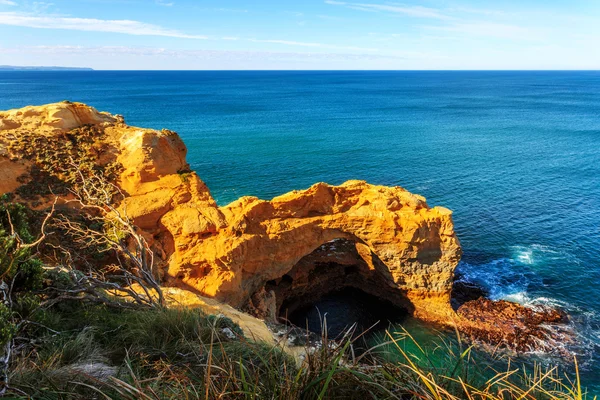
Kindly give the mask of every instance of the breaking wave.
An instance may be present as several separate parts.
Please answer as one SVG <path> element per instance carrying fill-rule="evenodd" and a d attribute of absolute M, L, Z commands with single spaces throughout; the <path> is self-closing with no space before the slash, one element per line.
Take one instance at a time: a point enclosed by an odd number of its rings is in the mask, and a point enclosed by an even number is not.
<path fill-rule="evenodd" d="M 553 291 L 547 289 L 548 283 L 544 277 L 538 272 L 551 263 L 579 263 L 578 259 L 565 252 L 557 251 L 541 245 L 510 246 L 510 254 L 506 257 L 496 259 L 483 263 L 460 262 L 457 271 L 459 280 L 475 283 L 486 289 L 491 299 L 512 301 L 530 307 L 548 307 L 559 308 L 568 313 L 570 321 L 567 326 L 557 327 L 551 327 L 557 330 L 557 335 L 565 338 L 564 342 L 555 344 L 564 351 L 577 356 L 582 368 L 592 367 L 596 363 L 595 356 L 600 353 L 600 316 L 594 311 L 588 310 L 566 301 L 547 295 Z"/>

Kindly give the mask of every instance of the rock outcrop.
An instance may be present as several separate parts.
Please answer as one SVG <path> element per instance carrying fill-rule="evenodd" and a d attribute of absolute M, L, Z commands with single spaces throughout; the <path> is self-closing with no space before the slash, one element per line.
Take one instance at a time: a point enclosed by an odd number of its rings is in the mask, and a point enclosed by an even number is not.
<path fill-rule="evenodd" d="M 355 245 L 356 253 L 351 262 L 363 266 L 358 274 L 364 277 L 371 276 L 378 282 L 381 294 L 393 292 L 402 296 L 418 317 L 436 319 L 451 311 L 448 307 L 453 273 L 460 256 L 460 248 L 454 232 L 450 212 L 442 208 L 429 208 L 422 197 L 413 195 L 402 189 L 368 185 L 364 182 L 351 181 L 337 187 L 319 183 L 304 191 L 293 192 L 268 201 L 245 197 L 225 207 L 198 210 L 198 214 L 193 214 L 186 208 L 169 211 L 159 220 L 174 237 L 174 249 L 167 274 L 209 296 L 214 296 L 236 306 L 244 306 L 254 293 L 265 290 L 265 285 L 284 278 L 296 278 L 291 287 L 311 285 L 314 281 L 299 282 L 297 276 L 306 276 L 314 263 L 299 271 L 298 262 L 324 244 L 336 239 L 343 239 Z M 194 217 L 193 221 L 200 221 L 197 225 L 189 226 L 190 215 Z M 327 274 L 327 267 L 319 271 Z"/>
<path fill-rule="evenodd" d="M 574 335 L 566 324 L 568 316 L 560 310 L 539 306 L 535 308 L 524 307 L 518 304 L 502 300 L 498 301 L 493 301 L 484 298 L 468 301 L 458 308 L 458 313 L 461 318 L 460 330 L 474 339 L 500 347 L 508 348 L 519 353 L 538 351 L 553 353 L 568 356 L 564 348 L 573 342 Z"/>
<path fill-rule="evenodd" d="M 424 198 L 397 187 L 374 186 L 362 181 L 349 181 L 339 186 L 318 183 L 306 190 L 292 192 L 267 201 L 252 197 L 244 197 L 222 208 L 217 205 L 206 186 L 187 165 L 185 145 L 176 133 L 166 130 L 159 131 L 126 126 L 122 117 L 99 112 L 83 104 L 64 102 L 38 107 L 30 107 L 0 113 L 0 193 L 13 192 L 24 201 L 32 193 L 40 193 L 35 205 L 42 208 L 50 198 L 39 186 L 40 179 L 34 174 L 43 160 L 35 157 L 36 144 L 64 146 L 69 143 L 85 143 L 86 158 L 115 171 L 115 179 L 126 196 L 122 206 L 151 244 L 162 266 L 164 282 L 229 304 L 265 318 L 276 318 L 283 308 L 297 306 L 301 298 L 314 298 L 330 290 L 344 286 L 353 286 L 402 305 L 416 317 L 446 325 L 473 326 L 463 321 L 468 318 L 452 310 L 450 300 L 454 271 L 461 255 L 461 249 L 453 228 L 451 212 L 443 207 L 429 207 Z M 20 190 L 24 185 L 34 185 L 26 191 Z M 25 152 L 27 145 L 35 147 Z"/>

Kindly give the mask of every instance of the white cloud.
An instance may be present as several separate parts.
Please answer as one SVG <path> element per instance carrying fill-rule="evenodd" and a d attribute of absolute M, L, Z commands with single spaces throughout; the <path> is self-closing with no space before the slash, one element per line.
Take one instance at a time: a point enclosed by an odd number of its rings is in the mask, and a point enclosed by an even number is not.
<path fill-rule="evenodd" d="M 342 20 L 342 18 L 340 17 L 328 15 L 320 14 L 316 16 L 317 17 L 324 20 Z"/>
<path fill-rule="evenodd" d="M 16 6 L 17 4 L 16 2 L 9 0 L 0 0 L 0 5 Z"/>
<path fill-rule="evenodd" d="M 250 11 L 246 9 L 230 8 L 202 8 L 199 10 L 208 11 L 218 12 L 233 13 L 247 13 Z"/>
<path fill-rule="evenodd" d="M 168 2 L 164 0 L 156 0 L 156 4 L 161 6 L 170 7 L 174 5 L 176 3 L 172 2 Z"/>
<path fill-rule="evenodd" d="M 49 10 L 54 7 L 54 3 L 47 2 L 43 1 L 35 1 L 31 3 L 27 2 L 24 5 L 28 12 L 30 12 L 34 15 L 45 15 L 50 14 Z"/>
<path fill-rule="evenodd" d="M 58 45 L 54 46 L 35 46 L 4 48 L 0 47 L 0 54 L 37 54 L 60 55 L 78 55 L 82 56 L 91 55 L 118 56 L 124 55 L 150 57 L 158 56 L 170 58 L 194 58 L 210 59 L 214 58 L 233 59 L 279 59 L 294 58 L 317 59 L 343 59 L 350 60 L 397 59 L 402 57 L 394 55 L 383 55 L 364 53 L 314 52 L 284 52 L 262 51 L 250 51 L 200 50 L 176 50 L 163 48 L 116 46 L 81 46 Z"/>
<path fill-rule="evenodd" d="M 374 52 L 379 51 L 379 49 L 373 48 L 366 48 L 350 46 L 340 46 L 314 42 L 303 42 L 286 40 L 270 39 L 247 39 L 248 41 L 260 43 L 269 43 L 286 45 L 290 46 L 311 47 L 327 49 L 347 50 L 360 51 L 370 51 Z"/>
<path fill-rule="evenodd" d="M 449 11 L 457 12 L 461 12 L 471 14 L 477 14 L 481 15 L 490 16 L 505 17 L 509 15 L 509 13 L 505 11 L 496 10 L 492 9 L 484 9 L 464 7 L 453 8 L 449 9 Z"/>
<path fill-rule="evenodd" d="M 142 36 L 161 36 L 190 39 L 207 39 L 207 37 L 202 35 L 193 35 L 174 30 L 167 29 L 159 26 L 132 20 L 108 20 L 54 16 L 50 15 L 46 16 L 41 16 L 12 12 L 0 12 L 0 25 L 6 25 L 45 29 L 55 29 L 85 31 L 117 33 Z"/>
<path fill-rule="evenodd" d="M 538 30 L 520 26 L 490 22 L 466 22 L 464 23 L 459 23 L 447 26 L 431 26 L 426 28 L 436 31 L 445 32 L 461 33 L 473 38 L 482 37 L 491 37 L 501 39 L 509 39 L 522 41 L 525 40 L 537 40 L 542 37 L 542 33 Z"/>
<path fill-rule="evenodd" d="M 390 4 L 382 4 L 360 3 L 345 2 L 332 0 L 326 0 L 325 4 L 344 6 L 362 11 L 381 12 L 386 12 L 404 15 L 417 18 L 427 18 L 444 20 L 453 19 L 450 16 L 443 14 L 440 10 L 421 6 L 405 6 Z"/>
<path fill-rule="evenodd" d="M 378 49 L 331 45 L 322 43 L 303 42 L 290 40 L 270 39 L 241 38 L 234 36 L 211 37 L 202 35 L 194 35 L 174 30 L 167 29 L 159 26 L 132 20 L 107 20 L 58 16 L 54 15 L 42 16 L 13 12 L 0 12 L 0 25 L 5 25 L 44 29 L 54 29 L 116 33 L 143 36 L 160 36 L 189 39 L 220 40 L 242 40 L 259 43 L 268 43 L 300 47 L 310 47 L 336 50 L 369 51 L 378 51 Z"/>
<path fill-rule="evenodd" d="M 305 42 L 291 41 L 287 40 L 267 39 L 248 39 L 253 42 L 264 43 L 269 43 L 289 45 L 293 46 L 310 47 L 323 47 L 323 44 L 319 43 Z"/>

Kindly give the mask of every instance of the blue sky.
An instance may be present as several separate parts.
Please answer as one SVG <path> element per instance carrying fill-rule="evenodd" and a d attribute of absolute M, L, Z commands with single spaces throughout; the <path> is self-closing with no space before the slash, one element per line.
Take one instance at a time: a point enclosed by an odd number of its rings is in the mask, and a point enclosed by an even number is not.
<path fill-rule="evenodd" d="M 600 0 L 529 0 L 485 1 L 463 0 L 408 0 L 404 1 L 364 0 L 245 1 L 227 0 L 52 0 L 46 1 L 0 0 L 0 64 L 86 66 L 98 69 L 600 69 Z"/>

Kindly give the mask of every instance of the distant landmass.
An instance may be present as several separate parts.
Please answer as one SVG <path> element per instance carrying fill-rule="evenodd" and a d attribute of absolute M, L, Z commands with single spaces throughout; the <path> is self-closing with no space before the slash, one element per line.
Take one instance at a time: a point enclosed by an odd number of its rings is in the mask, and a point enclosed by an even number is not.
<path fill-rule="evenodd" d="M 68 67 L 48 66 L 20 66 L 0 65 L 0 71 L 93 71 L 92 68 Z"/>

